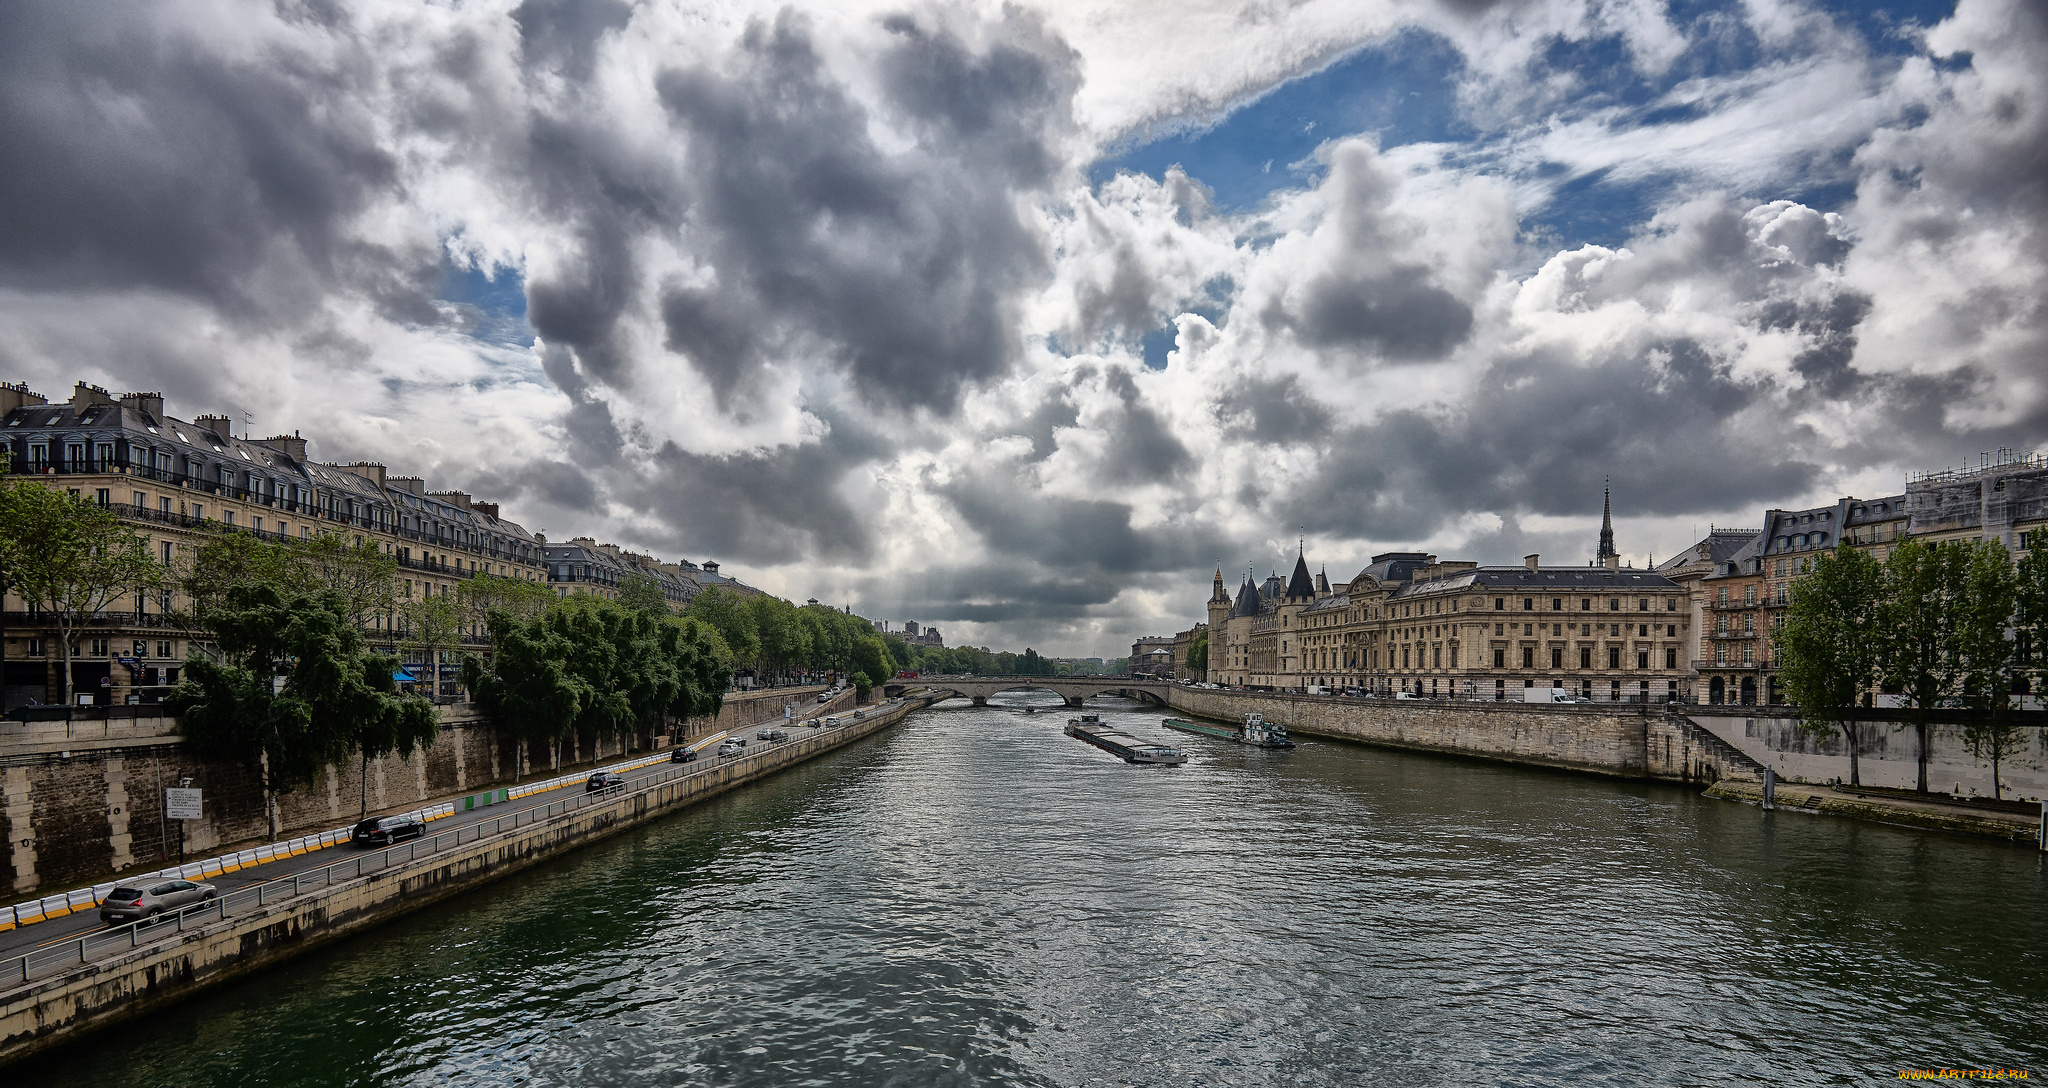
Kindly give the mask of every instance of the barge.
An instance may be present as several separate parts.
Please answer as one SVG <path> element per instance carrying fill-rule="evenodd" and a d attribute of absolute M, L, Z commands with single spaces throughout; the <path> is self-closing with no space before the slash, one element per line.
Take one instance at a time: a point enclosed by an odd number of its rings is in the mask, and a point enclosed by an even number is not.
<path fill-rule="evenodd" d="M 1187 755 L 1178 749 L 1148 742 L 1102 723 L 1097 715 L 1085 715 L 1070 720 L 1065 730 L 1066 734 L 1083 740 L 1107 751 L 1132 764 L 1144 763 L 1169 765 L 1186 763 Z"/>
<path fill-rule="evenodd" d="M 1283 725 L 1265 722 L 1260 714 L 1248 714 L 1237 727 L 1173 718 L 1164 719 L 1163 724 L 1170 729 L 1229 740 L 1242 744 L 1264 748 L 1291 748 L 1295 746 Z"/>

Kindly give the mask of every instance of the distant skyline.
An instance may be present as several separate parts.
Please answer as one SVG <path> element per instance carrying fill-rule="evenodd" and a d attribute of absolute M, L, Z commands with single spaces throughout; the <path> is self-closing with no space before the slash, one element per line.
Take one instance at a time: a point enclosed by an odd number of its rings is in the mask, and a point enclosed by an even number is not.
<path fill-rule="evenodd" d="M 0 377 L 63 396 L 75 380 L 164 391 L 174 414 L 226 413 L 262 434 L 300 429 L 322 460 L 374 459 L 499 503 L 522 524 L 703 562 L 786 597 L 847 603 L 866 617 L 940 626 L 948 642 L 1105 659 L 1199 620 L 1213 570 L 1286 569 L 1303 534 L 1311 563 L 1344 582 L 1379 551 L 1420 550 L 1487 563 L 1587 561 L 1598 544 L 1603 478 L 1612 477 L 1617 549 L 1638 566 L 1764 510 L 1901 491 L 1907 474 L 2048 443 L 2048 15 L 2039 3 L 1417 2 L 1028 4 L 330 3 L 21 1 L 0 8 Z"/>

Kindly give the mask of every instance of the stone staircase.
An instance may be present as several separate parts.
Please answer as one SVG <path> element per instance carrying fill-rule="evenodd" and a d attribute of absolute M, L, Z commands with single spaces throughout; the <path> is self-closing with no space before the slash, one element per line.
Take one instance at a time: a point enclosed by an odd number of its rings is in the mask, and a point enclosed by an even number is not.
<path fill-rule="evenodd" d="M 1669 719 L 1700 749 L 1706 752 L 1719 771 L 1722 778 L 1746 778 L 1761 782 L 1765 769 L 1763 764 L 1684 715 L 1673 713 Z"/>

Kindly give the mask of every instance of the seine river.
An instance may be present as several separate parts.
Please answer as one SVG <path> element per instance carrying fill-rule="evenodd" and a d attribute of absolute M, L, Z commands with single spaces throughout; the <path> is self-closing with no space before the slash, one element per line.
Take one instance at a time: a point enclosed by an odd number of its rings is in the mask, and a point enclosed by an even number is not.
<path fill-rule="evenodd" d="M 1130 767 L 1059 732 L 1068 715 L 1050 693 L 1013 693 L 985 710 L 947 703 L 860 745 L 128 1026 L 8 1077 L 39 1088 L 132 1085 L 1542 1085 L 1857 1084 L 1931 1067 L 2048 1068 L 2048 879 L 2032 849 L 1706 800 L 1690 790 L 1305 741 L 1293 752 L 1266 752 L 1164 731 L 1157 712 L 1103 699 L 1092 706 L 1133 733 L 1178 741 L 1193 757 L 1179 768 Z"/>

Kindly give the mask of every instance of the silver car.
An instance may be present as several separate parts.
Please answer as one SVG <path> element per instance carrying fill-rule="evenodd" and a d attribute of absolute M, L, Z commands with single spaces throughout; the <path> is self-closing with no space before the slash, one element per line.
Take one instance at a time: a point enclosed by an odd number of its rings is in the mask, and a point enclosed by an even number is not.
<path fill-rule="evenodd" d="M 146 919 L 153 919 L 162 914 L 173 913 L 184 907 L 215 899 L 218 893 L 213 885 L 177 879 L 169 879 L 146 884 L 121 884 L 111 890 L 100 905 L 99 916 L 103 922 L 115 925 Z"/>

